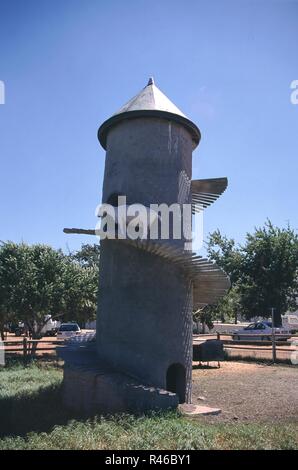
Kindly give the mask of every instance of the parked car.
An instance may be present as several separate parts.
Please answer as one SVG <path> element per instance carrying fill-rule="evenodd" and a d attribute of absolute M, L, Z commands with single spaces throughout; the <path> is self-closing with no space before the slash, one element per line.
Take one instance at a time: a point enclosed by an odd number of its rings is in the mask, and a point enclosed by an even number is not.
<path fill-rule="evenodd" d="M 282 323 L 283 327 L 287 329 L 292 333 L 294 334 L 294 333 L 298 332 L 298 310 L 297 312 L 291 313 L 287 313 L 283 316 L 282 317 Z"/>
<path fill-rule="evenodd" d="M 251 339 L 255 341 L 258 340 L 262 341 L 267 340 L 271 341 L 272 337 L 272 323 L 269 321 L 261 321 L 259 322 L 255 322 L 250 324 L 246 327 L 238 330 L 233 333 L 233 340 L 249 340 Z M 276 340 L 288 340 L 291 336 L 289 331 L 282 327 L 275 327 Z"/>
<path fill-rule="evenodd" d="M 15 334 L 15 336 L 21 336 L 25 334 L 26 330 L 25 326 L 23 322 L 18 322 L 17 324 L 13 324 L 13 326 L 11 328 L 11 332 Z"/>
<path fill-rule="evenodd" d="M 51 315 L 46 315 L 44 318 L 45 323 L 39 332 L 38 324 L 34 321 L 31 328 L 23 322 L 14 323 L 10 323 L 8 331 L 15 334 L 17 336 L 27 335 L 32 336 L 33 334 L 35 338 L 41 338 L 44 336 L 55 336 L 61 323 L 58 321 L 52 319 Z"/>
<path fill-rule="evenodd" d="M 57 334 L 57 338 L 60 339 L 64 339 L 69 338 L 76 335 L 79 335 L 81 332 L 79 325 L 76 323 L 62 323 L 59 328 Z"/>
<path fill-rule="evenodd" d="M 43 336 L 54 336 L 56 335 L 61 324 L 59 321 L 55 320 L 52 319 L 51 315 L 46 315 L 45 318 L 46 323 L 43 326 L 40 333 L 42 337 Z"/>

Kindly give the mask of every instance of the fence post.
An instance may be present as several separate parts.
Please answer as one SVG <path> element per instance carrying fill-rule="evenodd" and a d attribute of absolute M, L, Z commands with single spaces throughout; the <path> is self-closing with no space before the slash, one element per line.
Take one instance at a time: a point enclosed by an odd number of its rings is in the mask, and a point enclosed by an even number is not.
<path fill-rule="evenodd" d="M 27 339 L 25 336 L 23 339 L 23 353 L 24 357 L 27 356 Z"/>
<path fill-rule="evenodd" d="M 0 335 L 0 366 L 4 366 L 5 364 L 5 345 L 4 340 L 3 342 Z"/>
<path fill-rule="evenodd" d="M 220 340 L 220 334 L 221 333 L 217 332 L 217 340 Z"/>
<path fill-rule="evenodd" d="M 272 308 L 271 310 L 272 314 L 272 356 L 273 364 L 277 363 L 276 362 L 276 339 L 275 334 L 274 311 L 276 309 Z"/>

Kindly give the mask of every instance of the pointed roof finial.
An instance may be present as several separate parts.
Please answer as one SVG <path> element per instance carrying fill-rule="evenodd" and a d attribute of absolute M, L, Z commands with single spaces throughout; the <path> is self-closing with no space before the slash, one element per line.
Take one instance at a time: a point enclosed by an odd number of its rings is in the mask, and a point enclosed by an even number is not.
<path fill-rule="evenodd" d="M 154 78 L 152 77 L 150 77 L 148 81 L 148 82 L 147 86 L 152 85 L 154 85 Z"/>

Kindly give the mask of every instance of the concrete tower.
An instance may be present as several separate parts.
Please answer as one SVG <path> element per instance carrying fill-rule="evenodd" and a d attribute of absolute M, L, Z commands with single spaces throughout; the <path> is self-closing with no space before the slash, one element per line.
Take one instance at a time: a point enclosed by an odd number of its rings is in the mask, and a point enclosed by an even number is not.
<path fill-rule="evenodd" d="M 99 357 L 116 369 L 136 378 L 143 383 L 176 392 L 180 402 L 191 402 L 192 342 L 193 280 L 181 267 L 150 248 L 154 242 L 148 241 L 144 250 L 141 245 L 126 244 L 121 240 L 105 240 L 101 242 L 100 293 L 97 322 L 97 345 Z M 100 127 L 98 133 L 99 141 L 106 151 L 106 155 L 102 203 L 117 204 L 118 195 L 125 195 L 129 204 L 140 203 L 147 207 L 151 204 L 191 204 L 191 190 L 182 191 L 183 187 L 190 189 L 192 174 L 192 152 L 200 140 L 200 131 L 155 85 L 151 78 L 146 87 Z M 185 239 L 175 240 L 171 234 L 169 240 L 156 242 L 163 246 L 179 248 L 183 254 Z"/>
<path fill-rule="evenodd" d="M 65 401 L 76 407 L 90 410 L 105 409 L 113 411 L 174 407 L 179 403 L 191 403 L 192 367 L 192 312 L 219 299 L 229 286 L 229 278 L 213 263 L 192 253 L 183 234 L 180 238 L 174 237 L 173 220 L 170 216 L 170 230 L 168 239 L 161 239 L 161 232 L 155 241 L 149 236 L 144 239 L 112 239 L 108 238 L 101 240 L 100 281 L 96 336 L 97 362 L 103 370 L 90 373 L 90 365 L 84 372 L 71 364 L 64 369 Z M 100 126 L 97 136 L 106 153 L 102 202 L 117 207 L 119 196 L 126 196 L 126 205 L 141 204 L 147 208 L 153 204 L 179 205 L 188 204 L 193 214 L 203 210 L 218 198 L 227 186 L 226 178 L 202 180 L 192 180 L 192 153 L 200 140 L 200 131 L 155 85 L 151 78 L 146 87 Z M 91 230 L 75 229 L 64 229 L 69 233 L 96 233 Z"/>

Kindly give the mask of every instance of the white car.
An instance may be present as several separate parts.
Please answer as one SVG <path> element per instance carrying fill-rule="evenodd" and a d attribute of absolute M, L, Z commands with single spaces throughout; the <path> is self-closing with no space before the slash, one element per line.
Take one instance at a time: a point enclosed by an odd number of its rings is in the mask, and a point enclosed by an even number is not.
<path fill-rule="evenodd" d="M 79 325 L 76 323 L 62 323 L 58 330 L 57 335 L 57 339 L 66 339 L 72 337 L 76 335 L 80 335 L 81 333 L 81 331 Z"/>
<path fill-rule="evenodd" d="M 272 337 L 272 323 L 269 321 L 262 321 L 258 322 L 252 323 L 246 327 L 237 331 L 233 332 L 233 340 L 250 340 L 250 339 L 254 341 L 258 340 L 262 341 L 266 340 L 271 341 Z M 291 336 L 288 330 L 287 330 L 282 327 L 276 327 L 275 330 L 276 340 L 288 340 Z"/>
<path fill-rule="evenodd" d="M 289 313 L 282 316 L 282 321 L 283 327 L 287 329 L 292 333 L 298 332 L 298 312 L 296 313 L 297 312 L 293 313 L 294 314 Z"/>

